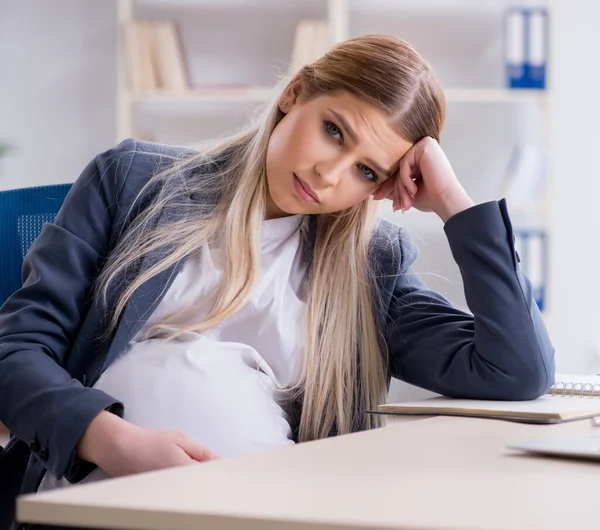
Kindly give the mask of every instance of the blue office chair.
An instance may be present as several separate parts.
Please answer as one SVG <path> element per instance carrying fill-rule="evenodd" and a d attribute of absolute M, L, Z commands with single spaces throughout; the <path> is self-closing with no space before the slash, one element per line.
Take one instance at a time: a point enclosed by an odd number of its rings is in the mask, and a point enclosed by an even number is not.
<path fill-rule="evenodd" d="M 0 192 L 0 307 L 11 294 L 22 286 L 22 266 L 23 260 L 31 244 L 37 237 L 41 231 L 43 223 L 53 221 L 61 206 L 72 184 L 61 184 L 10 190 Z"/>

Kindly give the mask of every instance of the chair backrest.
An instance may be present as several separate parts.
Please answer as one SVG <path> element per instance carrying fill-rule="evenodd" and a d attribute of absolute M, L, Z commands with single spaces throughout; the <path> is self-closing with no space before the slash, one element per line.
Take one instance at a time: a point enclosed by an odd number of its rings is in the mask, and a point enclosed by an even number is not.
<path fill-rule="evenodd" d="M 22 268 L 23 260 L 31 244 L 37 237 L 41 231 L 44 222 L 53 222 L 72 184 L 60 184 L 9 190 L 0 192 L 0 307 L 6 299 L 22 285 Z"/>

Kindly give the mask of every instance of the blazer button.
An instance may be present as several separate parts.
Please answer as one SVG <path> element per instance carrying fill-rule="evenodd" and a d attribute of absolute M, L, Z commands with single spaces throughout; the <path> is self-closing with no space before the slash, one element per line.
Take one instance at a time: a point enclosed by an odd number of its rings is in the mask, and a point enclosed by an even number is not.
<path fill-rule="evenodd" d="M 515 250 L 515 253 L 517 262 L 521 263 L 519 262 L 521 262 L 520 256 L 518 252 L 518 251 Z"/>
<path fill-rule="evenodd" d="M 35 439 L 30 442 L 29 447 L 32 452 L 36 453 L 38 452 L 40 448 L 39 441 L 36 439 Z"/>
<path fill-rule="evenodd" d="M 49 456 L 49 452 L 47 448 L 43 447 L 45 448 L 40 449 L 39 454 L 38 452 L 38 457 L 42 460 L 46 461 L 47 460 Z"/>

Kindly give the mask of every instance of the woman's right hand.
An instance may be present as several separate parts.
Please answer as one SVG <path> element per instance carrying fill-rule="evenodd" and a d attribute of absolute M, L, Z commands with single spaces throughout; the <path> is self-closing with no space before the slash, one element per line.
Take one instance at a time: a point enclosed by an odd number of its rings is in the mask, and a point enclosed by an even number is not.
<path fill-rule="evenodd" d="M 171 430 L 143 428 L 134 425 L 107 411 L 102 411 L 90 424 L 81 438 L 77 448 L 77 453 L 80 458 L 94 463 L 111 477 L 128 475 L 211 460 L 217 458 L 210 450 L 192 440 L 183 433 Z"/>

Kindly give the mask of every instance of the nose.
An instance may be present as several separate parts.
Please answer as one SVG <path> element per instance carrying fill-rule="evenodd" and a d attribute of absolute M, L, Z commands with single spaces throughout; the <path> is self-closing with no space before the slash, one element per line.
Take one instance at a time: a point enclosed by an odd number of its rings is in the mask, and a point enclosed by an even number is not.
<path fill-rule="evenodd" d="M 337 158 L 319 162 L 315 167 L 315 170 L 319 178 L 321 185 L 326 188 L 333 187 L 342 179 L 347 168 L 347 162 L 342 158 Z"/>

